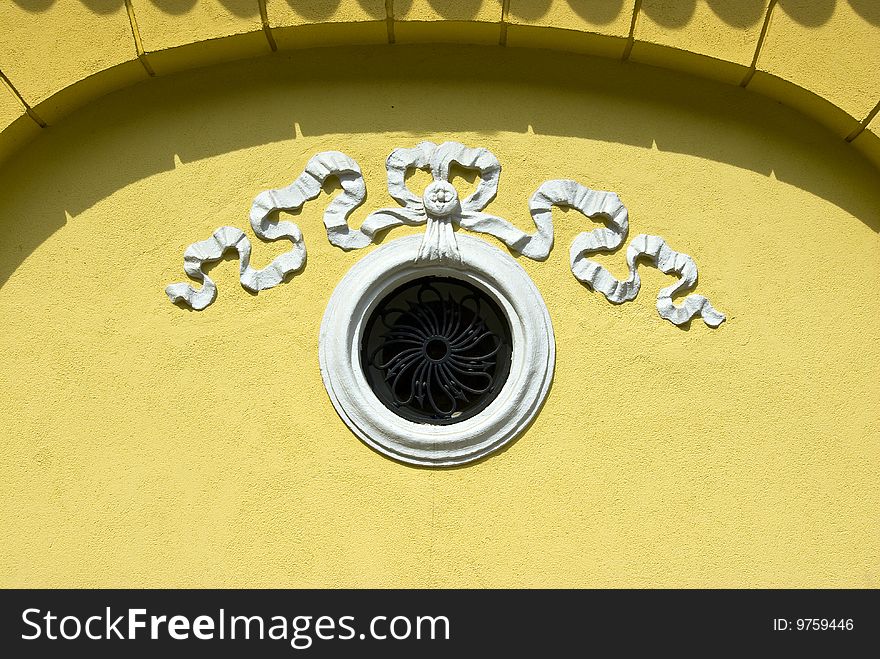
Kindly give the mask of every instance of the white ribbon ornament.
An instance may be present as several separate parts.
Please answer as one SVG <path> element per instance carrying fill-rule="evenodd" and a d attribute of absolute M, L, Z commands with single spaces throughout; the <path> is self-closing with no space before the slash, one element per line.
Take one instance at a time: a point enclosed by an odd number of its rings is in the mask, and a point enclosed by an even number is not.
<path fill-rule="evenodd" d="M 534 194 L 529 203 L 531 213 L 537 224 L 550 221 L 550 206 L 565 206 L 577 210 L 587 217 L 604 219 L 609 225 L 576 235 L 570 249 L 570 265 L 575 278 L 604 295 L 610 302 L 618 304 L 635 299 L 642 285 L 635 263 L 641 255 L 650 258 L 658 269 L 667 274 L 676 273 L 681 277 L 676 283 L 661 290 L 657 298 L 657 308 L 660 316 L 676 325 L 682 325 L 700 315 L 708 326 L 717 328 L 727 317 L 714 308 L 706 297 L 696 294 L 688 295 L 679 306 L 672 302 L 672 296 L 695 287 L 697 279 L 697 265 L 689 255 L 672 250 L 662 237 L 643 234 L 636 236 L 627 249 L 626 258 L 630 274 L 626 280 L 618 280 L 603 266 L 586 258 L 587 254 L 603 251 L 613 251 L 620 247 L 628 234 L 628 212 L 616 193 L 591 190 L 572 180 L 553 180 L 545 182 Z"/>
<path fill-rule="evenodd" d="M 320 193 L 324 182 L 331 177 L 338 178 L 343 189 L 328 206 L 324 214 L 324 222 L 330 242 L 344 249 L 363 247 L 370 243 L 372 236 L 350 230 L 347 219 L 350 212 L 362 204 L 367 192 L 359 165 L 341 152 L 330 151 L 317 154 L 308 163 L 302 174 L 289 186 L 262 192 L 254 199 L 250 213 L 250 222 L 255 235 L 270 241 L 289 238 L 293 246 L 291 250 L 277 257 L 260 271 L 250 266 L 251 243 L 244 233 L 235 227 L 226 226 L 218 228 L 209 239 L 192 244 L 184 253 L 184 270 L 191 278 L 204 283 L 200 290 L 186 283 L 172 284 L 166 287 L 166 293 L 172 302 L 182 302 L 196 310 L 202 310 L 213 302 L 217 293 L 216 285 L 203 270 L 205 263 L 219 260 L 227 249 L 236 249 L 240 260 L 240 280 L 243 287 L 252 292 L 269 289 L 280 284 L 289 273 L 299 271 L 305 263 L 306 251 L 302 233 L 296 224 L 288 221 L 270 222 L 269 217 L 276 210 L 298 210 L 309 200 L 315 199 Z"/>
<path fill-rule="evenodd" d="M 307 201 L 317 198 L 326 179 L 337 177 L 343 190 L 330 201 L 322 217 L 330 243 L 346 250 L 365 248 L 383 231 L 397 226 L 428 224 L 416 261 L 447 263 L 464 268 L 454 233 L 454 226 L 494 236 L 511 249 L 535 260 L 546 259 L 553 246 L 552 206 L 573 207 L 587 217 L 603 219 L 608 225 L 578 235 L 571 244 L 570 263 L 573 275 L 614 304 L 634 300 L 642 285 L 635 265 L 638 258 L 646 255 L 661 272 L 679 274 L 678 282 L 659 291 L 656 305 L 660 316 L 679 326 L 699 315 L 712 328 L 726 320 L 703 295 L 689 294 L 679 306 L 672 302 L 672 296 L 695 287 L 698 267 L 690 256 L 672 250 L 661 237 L 639 234 L 628 246 L 626 256 L 630 274 L 626 280 L 618 280 L 601 265 L 586 258 L 589 253 L 619 249 L 628 234 L 628 211 L 615 193 L 591 190 L 572 180 L 550 180 L 541 185 L 528 201 L 535 232 L 525 233 L 506 220 L 482 211 L 496 196 L 501 167 L 497 158 L 485 148 L 470 148 L 456 142 L 421 142 L 414 148 L 396 148 L 386 160 L 388 192 L 401 206 L 372 211 L 356 231 L 348 224 L 349 215 L 365 201 L 366 187 L 358 163 L 339 151 L 328 151 L 314 155 L 298 178 L 287 187 L 261 192 L 253 201 L 249 218 L 254 234 L 265 240 L 289 239 L 293 247 L 259 271 L 250 266 L 251 242 L 241 230 L 228 226 L 217 229 L 209 239 L 192 244 L 184 253 L 184 272 L 204 284 L 199 290 L 186 283 L 170 284 L 165 290 L 170 299 L 201 311 L 216 298 L 216 285 L 204 272 L 204 264 L 219 260 L 227 249 L 235 249 L 239 256 L 241 285 L 254 293 L 281 284 L 288 274 L 302 269 L 307 254 L 301 230 L 291 221 L 270 221 L 270 215 L 277 210 L 299 210 Z M 462 200 L 449 180 L 452 163 L 478 172 L 480 182 L 472 194 Z M 433 180 L 419 197 L 406 186 L 406 173 L 415 168 L 430 171 Z"/>

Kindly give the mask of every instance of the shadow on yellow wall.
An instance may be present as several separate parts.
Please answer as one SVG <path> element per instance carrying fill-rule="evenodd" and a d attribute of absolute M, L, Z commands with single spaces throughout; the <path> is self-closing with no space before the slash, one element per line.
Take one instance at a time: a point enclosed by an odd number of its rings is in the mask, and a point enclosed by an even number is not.
<path fill-rule="evenodd" d="M 3 478 L 0 506 L 9 534 L 0 558 L 3 586 L 827 586 L 876 587 L 877 444 L 878 298 L 868 293 L 880 280 L 877 172 L 844 142 L 796 113 L 748 91 L 635 65 L 562 54 L 473 47 L 410 47 L 306 51 L 152 79 L 102 98 L 45 130 L 0 171 L 0 314 L 5 320 L 0 347 L 7 360 L 0 377 Z M 558 341 L 554 388 L 528 433 L 503 453 L 464 469 L 420 471 L 390 461 L 364 447 L 335 415 L 321 383 L 316 340 L 328 296 L 347 270 L 368 251 L 344 252 L 328 243 L 321 220 L 326 195 L 296 215 L 309 251 L 308 266 L 289 283 L 253 296 L 242 293 L 235 264 L 225 260 L 212 270 L 219 299 L 202 313 L 185 313 L 168 301 L 163 287 L 182 279 L 182 250 L 223 224 L 248 228 L 248 208 L 258 191 L 289 184 L 315 152 L 338 148 L 358 161 L 367 184 L 368 200 L 351 218 L 356 227 L 369 210 L 391 205 L 383 162 L 393 148 L 449 138 L 493 150 L 503 166 L 497 197 L 486 210 L 528 228 L 527 198 L 546 178 L 569 178 L 620 194 L 630 211 L 631 233 L 657 233 L 698 261 L 701 292 L 730 317 L 717 331 L 698 324 L 685 333 L 657 316 L 653 298 L 670 277 L 646 268 L 638 300 L 613 306 L 570 276 L 567 249 L 576 233 L 598 226 L 572 211 L 555 211 L 556 245 L 546 263 L 519 260 L 546 299 Z M 289 245 L 255 242 L 254 263 L 259 268 Z M 623 250 L 595 257 L 617 276 L 624 274 Z"/>
<path fill-rule="evenodd" d="M 57 181 L 59 193 L 41 201 L 39 218 L 3 217 L 16 226 L 17 246 L 0 265 L 0 281 L 5 281 L 19 261 L 63 223 L 65 214 L 75 215 L 131 183 L 174 168 L 176 159 L 188 163 L 294 137 L 294 122 L 302 136 L 365 134 L 453 135 L 462 131 L 492 134 L 507 132 L 581 138 L 687 155 L 733 165 L 785 182 L 835 203 L 876 230 L 880 225 L 873 169 L 846 145 L 792 111 L 746 91 L 636 65 L 562 54 L 474 47 L 443 48 L 440 68 L 436 48 L 408 47 L 305 52 L 150 80 L 100 100 L 49 130 L 2 170 L 4 179 L 26 188 L 48 178 Z M 589 182 L 592 172 L 569 170 L 563 174 Z M 291 179 L 302 162 L 279 163 Z M 506 102 L 527 87 L 529 100 Z M 410 81 L 422 78 L 426 85 L 410 93 Z M 522 191 L 522 209 L 525 205 L 529 191 Z"/>
<path fill-rule="evenodd" d="M 687 25 L 694 14 L 698 1 L 705 1 L 714 13 L 730 26 L 740 28 L 757 25 L 763 18 L 769 0 L 677 0 L 673 2 L 657 0 L 641 0 L 641 10 L 654 21 L 665 27 L 677 28 Z M 773 0 L 793 19 L 803 25 L 814 27 L 824 24 L 831 16 L 837 2 L 846 2 L 863 18 L 875 25 L 880 25 L 880 4 L 872 0 Z M 632 14 L 635 0 L 565 0 L 576 14 L 593 23 L 601 25 L 610 23 L 623 13 Z M 428 0 L 433 9 L 441 16 L 458 18 L 474 18 L 485 0 L 463 0 L 453 3 L 442 0 Z M 292 9 L 305 18 L 318 20 L 329 17 L 343 0 L 324 0 L 304 3 L 293 0 L 286 0 Z M 521 18 L 533 20 L 546 16 L 552 4 L 552 0 L 512 0 L 510 10 L 512 14 Z M 258 0 L 215 0 L 234 15 L 244 17 L 259 16 Z M 186 14 L 198 0 L 149 0 L 155 7 L 172 15 Z M 77 0 L 97 14 L 112 13 L 124 6 L 124 0 Z M 37 12 L 48 10 L 57 0 L 12 0 L 20 7 L 28 11 Z M 358 0 L 359 4 L 376 18 L 384 18 L 384 12 L 378 12 L 376 2 Z M 405 13 L 412 4 L 412 0 L 394 0 L 394 8 Z M 498 1 L 500 21 L 501 3 Z"/>

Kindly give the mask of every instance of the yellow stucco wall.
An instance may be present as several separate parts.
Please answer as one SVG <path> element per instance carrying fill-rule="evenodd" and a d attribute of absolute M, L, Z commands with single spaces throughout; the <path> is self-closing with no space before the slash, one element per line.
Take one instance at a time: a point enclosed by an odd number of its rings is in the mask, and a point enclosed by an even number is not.
<path fill-rule="evenodd" d="M 880 108 L 875 47 L 880 41 L 880 5 L 872 0 L 746 0 L 734 3 L 727 0 L 343 0 L 97 0 L 11 0 L 0 5 L 0 78 L 24 103 L 10 109 L 0 98 L 0 160 L 30 139 L 22 124 L 52 125 L 77 108 L 114 89 L 126 87 L 143 78 L 272 52 L 323 46 L 398 43 L 448 42 L 552 49 L 645 63 L 743 87 L 778 101 L 815 119 L 876 163 L 880 162 L 880 136 L 866 128 Z"/>
<path fill-rule="evenodd" d="M 847 142 L 792 110 L 742 89 L 633 63 L 495 46 L 382 46 L 301 51 L 151 79 L 94 102 L 44 131 L 0 169 L 0 306 L 4 368 L 0 373 L 3 549 L 0 553 L 0 586 L 876 586 L 880 585 L 880 386 L 880 193 L 876 170 Z M 182 279 L 182 250 L 226 223 L 248 230 L 246 213 L 256 192 L 288 184 L 316 151 L 340 148 L 360 163 L 368 185 L 368 202 L 352 218 L 393 203 L 386 192 L 384 161 L 390 150 L 425 139 L 489 147 L 504 165 L 497 199 L 486 209 L 528 229 L 527 197 L 546 178 L 574 178 L 592 188 L 617 191 L 630 210 L 631 234 L 656 233 L 696 259 L 702 275 L 697 289 L 729 316 L 717 331 L 697 320 L 683 330 L 657 317 L 653 298 L 673 278 L 643 267 L 644 288 L 635 302 L 615 307 L 577 282 L 568 269 L 568 247 L 575 234 L 598 225 L 571 211 L 555 211 L 556 247 L 544 264 L 519 258 L 547 301 L 557 338 L 556 376 L 545 406 L 527 433 L 503 452 L 471 466 L 440 471 L 403 466 L 372 451 L 354 437 L 333 410 L 318 372 L 317 331 L 333 286 L 367 250 L 346 253 L 328 244 L 320 218 L 329 195 L 309 204 L 298 217 L 309 253 L 306 269 L 283 286 L 251 296 L 237 284 L 237 263 L 226 260 L 210 271 L 219 288 L 218 301 L 201 313 L 170 305 L 163 287 Z M 255 242 L 253 263 L 261 267 L 288 244 Z M 625 271 L 623 249 L 597 259 L 621 277 Z M 395 228 L 383 242 L 418 231 Z"/>

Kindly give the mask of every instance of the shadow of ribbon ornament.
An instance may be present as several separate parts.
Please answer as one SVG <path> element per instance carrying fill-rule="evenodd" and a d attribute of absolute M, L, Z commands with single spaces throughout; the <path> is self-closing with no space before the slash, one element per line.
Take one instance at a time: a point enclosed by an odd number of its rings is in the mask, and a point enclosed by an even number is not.
<path fill-rule="evenodd" d="M 402 225 L 428 225 L 416 260 L 449 264 L 464 268 L 455 238 L 455 226 L 495 237 L 515 252 L 536 260 L 546 260 L 553 246 L 552 206 L 573 208 L 588 218 L 605 221 L 606 226 L 580 233 L 570 247 L 570 266 L 574 277 L 616 304 L 634 300 L 642 286 L 635 262 L 644 256 L 663 272 L 680 275 L 678 281 L 658 292 L 657 307 L 660 316 L 679 326 L 699 315 L 709 327 L 718 327 L 726 318 L 703 295 L 689 294 L 677 305 L 671 298 L 696 286 L 697 265 L 689 255 L 672 250 L 662 237 L 642 234 L 635 237 L 626 250 L 629 278 L 619 281 L 606 268 L 586 257 L 592 253 L 617 250 L 628 234 L 628 211 L 616 193 L 589 189 L 573 180 L 548 180 L 529 199 L 529 210 L 536 230 L 528 234 L 501 218 L 482 211 L 496 196 L 501 167 L 497 158 L 486 148 L 470 148 L 458 142 L 420 142 L 415 148 L 395 148 L 386 161 L 389 194 L 401 207 L 380 209 L 369 213 L 357 230 L 350 228 L 348 216 L 365 201 L 366 187 L 360 168 L 354 160 L 339 151 L 324 151 L 311 158 L 302 174 L 287 187 L 261 192 L 253 201 L 249 220 L 255 235 L 267 241 L 289 238 L 293 247 L 260 270 L 250 267 L 251 242 L 241 229 L 229 226 L 219 227 L 209 239 L 192 244 L 184 251 L 184 271 L 204 286 L 197 290 L 188 283 L 170 284 L 165 291 L 172 301 L 200 311 L 215 300 L 217 287 L 203 269 L 206 263 L 219 260 L 229 248 L 239 252 L 241 286 L 255 293 L 281 284 L 288 274 L 302 269 L 307 255 L 302 233 L 294 222 L 269 220 L 276 211 L 296 211 L 319 195 L 326 180 L 335 177 L 343 188 L 326 207 L 323 219 L 329 241 L 345 251 L 369 246 L 380 232 Z M 462 200 L 449 180 L 452 163 L 477 172 L 480 180 L 474 192 Z M 406 186 L 406 172 L 415 168 L 429 171 L 433 179 L 420 198 Z"/>

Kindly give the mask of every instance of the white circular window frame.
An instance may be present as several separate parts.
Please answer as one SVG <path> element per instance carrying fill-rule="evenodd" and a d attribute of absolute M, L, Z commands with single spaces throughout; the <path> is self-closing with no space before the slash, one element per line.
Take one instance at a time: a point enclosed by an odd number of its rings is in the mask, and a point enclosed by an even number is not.
<path fill-rule="evenodd" d="M 423 237 L 418 235 L 401 238 L 378 248 L 353 266 L 334 290 L 323 317 L 319 341 L 319 355 L 322 377 L 329 396 L 339 416 L 361 440 L 384 455 L 406 463 L 429 466 L 454 466 L 477 460 L 497 450 L 518 436 L 529 424 L 541 408 L 551 385 L 555 362 L 555 341 L 549 313 L 538 290 L 523 268 L 511 257 L 482 240 L 456 233 L 463 266 L 454 266 L 416 260 Z M 481 288 L 500 305 L 510 324 L 512 342 L 511 365 L 507 379 L 497 397 L 481 412 L 463 421 L 446 425 L 423 424 L 404 419 L 393 412 L 380 401 L 368 384 L 361 363 L 361 345 L 364 328 L 377 304 L 395 289 L 408 281 L 426 276 L 446 276 L 466 281 Z"/>

